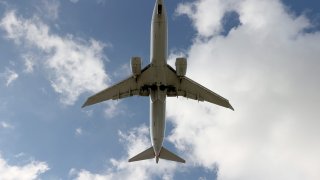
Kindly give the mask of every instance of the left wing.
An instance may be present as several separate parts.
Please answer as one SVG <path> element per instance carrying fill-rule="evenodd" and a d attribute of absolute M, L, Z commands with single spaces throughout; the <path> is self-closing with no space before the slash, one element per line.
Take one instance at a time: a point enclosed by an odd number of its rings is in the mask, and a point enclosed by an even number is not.
<path fill-rule="evenodd" d="M 88 98 L 82 107 L 84 107 L 88 106 L 108 100 L 113 99 L 113 100 L 125 98 L 131 96 L 137 95 L 144 96 L 149 96 L 149 93 L 148 88 L 144 88 L 151 70 L 150 66 L 149 65 L 142 70 L 140 75 L 136 78 L 132 76 L 100 92 Z"/>
<path fill-rule="evenodd" d="M 177 77 L 176 72 L 171 66 L 167 65 L 167 73 L 166 71 L 167 83 L 168 86 L 167 90 L 167 94 L 169 97 L 172 96 L 181 96 L 192 99 L 200 101 L 205 101 L 218 105 L 234 110 L 229 101 L 216 93 L 208 89 L 194 81 L 186 77 Z"/>

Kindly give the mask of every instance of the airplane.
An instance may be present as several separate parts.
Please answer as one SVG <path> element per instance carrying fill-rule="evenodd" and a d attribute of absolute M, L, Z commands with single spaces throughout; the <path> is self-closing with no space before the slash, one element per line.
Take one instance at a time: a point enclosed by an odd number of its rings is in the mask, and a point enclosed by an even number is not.
<path fill-rule="evenodd" d="M 129 162 L 151 159 L 155 158 L 156 164 L 161 159 L 185 163 L 185 160 L 163 147 L 163 143 L 165 132 L 166 97 L 176 97 L 180 96 L 199 101 L 205 101 L 234 110 L 228 100 L 206 88 L 185 76 L 187 68 L 187 61 L 185 57 L 177 58 L 175 63 L 176 69 L 167 64 L 168 40 L 167 21 L 166 10 L 164 4 L 164 0 L 156 0 L 153 12 L 151 24 L 150 64 L 142 69 L 141 66 L 141 57 L 131 57 L 131 67 L 132 75 L 128 78 L 88 98 L 82 107 L 88 106 L 108 100 L 116 100 L 132 96 L 150 96 L 150 134 L 152 146 L 146 150 L 129 159 Z"/>

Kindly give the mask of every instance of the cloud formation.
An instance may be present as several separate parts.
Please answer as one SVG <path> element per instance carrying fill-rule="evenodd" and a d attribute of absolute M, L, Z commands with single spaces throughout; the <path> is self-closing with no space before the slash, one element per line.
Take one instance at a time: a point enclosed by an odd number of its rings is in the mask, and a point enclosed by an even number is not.
<path fill-rule="evenodd" d="M 109 78 L 105 72 L 103 62 L 106 58 L 103 53 L 104 44 L 96 40 L 92 39 L 88 41 L 74 37 L 70 35 L 63 37 L 50 32 L 50 27 L 45 24 L 36 16 L 30 19 L 25 19 L 17 15 L 15 11 L 8 11 L 0 23 L 0 27 L 6 32 L 7 38 L 13 40 L 17 45 L 21 46 L 23 45 L 37 53 L 40 57 L 37 62 L 41 63 L 48 73 L 51 84 L 55 91 L 61 95 L 61 102 L 68 105 L 73 104 L 77 99 L 79 95 L 85 92 L 96 92 L 106 87 L 109 81 Z M 29 58 L 32 57 L 27 55 L 25 58 L 26 72 L 32 72 L 35 59 Z"/>
<path fill-rule="evenodd" d="M 44 162 L 33 161 L 25 165 L 20 166 L 10 165 L 9 165 L 5 159 L 4 160 L 0 154 L 0 176 L 2 180 L 24 179 L 26 180 L 33 179 L 38 179 L 40 175 L 44 173 L 49 170 L 49 169 L 48 165 Z"/>
<path fill-rule="evenodd" d="M 311 180 L 320 178 L 318 168 L 320 164 L 320 144 L 317 138 L 320 134 L 316 127 L 320 126 L 318 109 L 320 102 L 318 77 L 320 76 L 320 32 L 306 33 L 306 30 L 312 27 L 309 20 L 304 15 L 296 16 L 292 13 L 278 0 L 249 0 L 241 1 L 203 0 L 179 5 L 177 9 L 177 14 L 186 14 L 191 20 L 198 33 L 188 52 L 188 76 L 225 97 L 229 99 L 235 110 L 234 112 L 206 103 L 200 103 L 180 98 L 179 100 L 173 99 L 168 99 L 167 112 L 170 120 L 174 123 L 174 128 L 170 135 L 170 139 L 180 150 L 184 150 L 189 157 L 186 162 L 191 161 L 200 166 L 213 170 L 218 167 L 218 180 L 283 179 L 304 179 Z M 231 29 L 227 36 L 221 35 L 223 31 L 222 20 L 225 14 L 231 10 L 239 14 L 240 25 Z M 212 14 L 212 8 L 222 10 L 215 15 Z"/>
<path fill-rule="evenodd" d="M 56 0 L 41 0 L 38 6 L 36 6 L 37 10 L 42 16 L 43 17 L 48 18 L 46 19 L 54 20 L 58 19 L 59 15 L 59 12 L 60 2 Z"/>
<path fill-rule="evenodd" d="M 83 132 L 82 128 L 76 128 L 75 133 L 76 136 L 79 136 L 83 134 Z"/>
<path fill-rule="evenodd" d="M 1 128 L 6 129 L 10 129 L 14 128 L 12 125 L 4 121 L 1 121 L 0 124 L 0 130 Z"/>
<path fill-rule="evenodd" d="M 1 77 L 5 79 L 5 84 L 7 87 L 15 81 L 19 76 L 15 71 L 10 69 L 11 68 L 6 68 L 4 72 L 0 74 Z"/>

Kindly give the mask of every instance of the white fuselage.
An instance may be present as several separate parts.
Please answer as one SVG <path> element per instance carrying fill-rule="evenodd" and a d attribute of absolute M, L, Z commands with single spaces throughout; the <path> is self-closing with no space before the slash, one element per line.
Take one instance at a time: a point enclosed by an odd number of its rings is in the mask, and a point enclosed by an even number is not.
<path fill-rule="evenodd" d="M 103 90 L 88 98 L 82 107 L 88 106 L 108 100 L 112 99 L 114 100 L 136 95 L 141 96 L 150 96 L 150 133 L 152 145 L 151 147 L 129 159 L 129 162 L 131 162 L 155 158 L 158 164 L 159 159 L 163 159 L 183 163 L 186 161 L 164 147 L 163 146 L 163 142 L 165 134 L 166 97 L 182 96 L 188 98 L 200 101 L 205 101 L 225 107 L 234 110 L 228 100 L 206 88 L 200 84 L 192 80 L 185 76 L 187 68 L 187 62 L 186 58 L 176 58 L 175 69 L 167 64 L 168 42 L 167 20 L 165 7 L 163 0 L 157 0 L 153 12 L 151 24 L 150 58 L 150 64 L 141 70 L 141 57 L 132 57 L 131 64 L 132 75 L 128 78 L 114 85 Z"/>
<path fill-rule="evenodd" d="M 166 77 L 165 70 L 167 63 L 167 20 L 165 8 L 162 0 L 157 0 L 154 9 L 152 18 L 151 29 L 150 59 L 151 63 L 151 68 L 154 68 L 153 81 L 155 83 L 151 89 L 150 87 L 150 132 L 151 140 L 154 150 L 156 157 L 158 157 L 162 147 L 164 137 L 165 129 L 165 122 L 166 100 L 166 88 L 162 88 L 167 85 L 166 82 Z"/>

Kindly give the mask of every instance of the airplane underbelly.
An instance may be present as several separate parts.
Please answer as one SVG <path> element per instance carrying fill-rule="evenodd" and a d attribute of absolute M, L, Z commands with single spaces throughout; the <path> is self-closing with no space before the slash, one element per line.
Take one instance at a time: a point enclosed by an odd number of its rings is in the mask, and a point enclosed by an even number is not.
<path fill-rule="evenodd" d="M 165 114 L 166 102 L 162 100 L 158 100 L 152 101 L 151 99 L 150 106 L 151 113 L 150 111 L 150 130 L 151 140 L 154 147 L 155 152 L 159 153 L 161 149 L 164 137 L 165 129 Z"/>
<path fill-rule="evenodd" d="M 167 30 L 166 23 L 162 21 L 163 22 L 156 22 L 152 23 L 152 29 L 150 47 L 151 47 L 150 52 L 150 59 L 152 64 L 164 65 L 166 64 L 167 56 Z"/>

